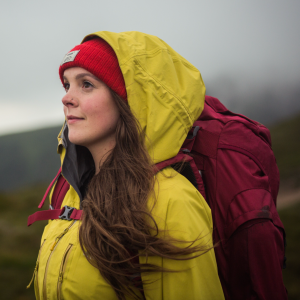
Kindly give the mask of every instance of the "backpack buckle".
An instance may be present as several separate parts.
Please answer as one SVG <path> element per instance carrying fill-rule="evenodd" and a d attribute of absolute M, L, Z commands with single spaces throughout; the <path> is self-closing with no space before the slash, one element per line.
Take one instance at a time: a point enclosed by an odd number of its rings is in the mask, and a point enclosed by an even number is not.
<path fill-rule="evenodd" d="M 59 219 L 71 221 L 69 220 L 74 220 L 71 218 L 70 217 L 72 213 L 75 208 L 73 207 L 67 206 L 67 205 L 63 207 L 64 211 L 63 212 L 59 217 Z"/>

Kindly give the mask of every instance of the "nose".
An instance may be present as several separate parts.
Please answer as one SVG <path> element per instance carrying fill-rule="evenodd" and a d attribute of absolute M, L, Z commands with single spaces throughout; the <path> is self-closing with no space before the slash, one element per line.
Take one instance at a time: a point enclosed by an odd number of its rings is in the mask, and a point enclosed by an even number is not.
<path fill-rule="evenodd" d="M 72 96 L 72 95 L 69 90 L 62 99 L 62 102 L 65 107 L 76 107 L 78 105 L 78 101 L 76 101 L 76 98 Z"/>

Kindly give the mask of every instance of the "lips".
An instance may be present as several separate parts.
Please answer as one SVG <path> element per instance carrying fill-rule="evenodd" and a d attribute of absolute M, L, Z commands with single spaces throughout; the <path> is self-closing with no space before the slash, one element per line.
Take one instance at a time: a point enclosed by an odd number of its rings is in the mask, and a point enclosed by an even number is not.
<path fill-rule="evenodd" d="M 74 123 L 85 119 L 76 116 L 70 115 L 66 117 L 68 118 L 67 119 L 69 124 Z"/>

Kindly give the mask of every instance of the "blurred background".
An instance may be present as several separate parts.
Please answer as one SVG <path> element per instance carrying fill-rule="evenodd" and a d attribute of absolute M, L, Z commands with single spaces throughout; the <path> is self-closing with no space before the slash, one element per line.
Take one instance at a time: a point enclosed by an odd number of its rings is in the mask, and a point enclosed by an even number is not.
<path fill-rule="evenodd" d="M 271 131 L 273 146 L 281 176 L 281 183 L 277 206 L 287 232 L 287 267 L 283 272 L 285 284 L 289 292 L 289 299 L 300 299 L 300 183 L 300 34 L 300 1 L 196 1 L 160 0 L 144 1 L 140 0 L 84 1 L 2 0 L 0 6 L 0 33 L 1 37 L 0 58 L 0 256 L 0 281 L 1 299 L 34 299 L 33 288 L 25 289 L 32 276 L 44 223 L 40 222 L 26 228 L 27 216 L 35 212 L 47 186 L 56 174 L 59 167 L 59 160 L 56 153 L 57 135 L 64 120 L 61 101 L 64 92 L 58 76 L 58 67 L 64 55 L 88 34 L 96 31 L 105 30 L 117 32 L 135 30 L 159 36 L 199 69 L 207 88 L 207 94 L 217 97 L 232 111 L 243 114 L 268 126 Z"/>

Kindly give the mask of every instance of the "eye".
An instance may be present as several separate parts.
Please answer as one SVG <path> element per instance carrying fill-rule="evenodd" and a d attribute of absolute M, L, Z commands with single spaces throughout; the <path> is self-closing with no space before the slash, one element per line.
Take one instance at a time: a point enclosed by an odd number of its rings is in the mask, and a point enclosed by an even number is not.
<path fill-rule="evenodd" d="M 93 86 L 90 82 L 86 81 L 83 82 L 83 87 L 87 89 L 88 88 L 94 87 Z"/>
<path fill-rule="evenodd" d="M 70 87 L 70 84 L 66 82 L 65 82 L 63 86 L 66 92 L 67 91 L 68 91 Z"/>

